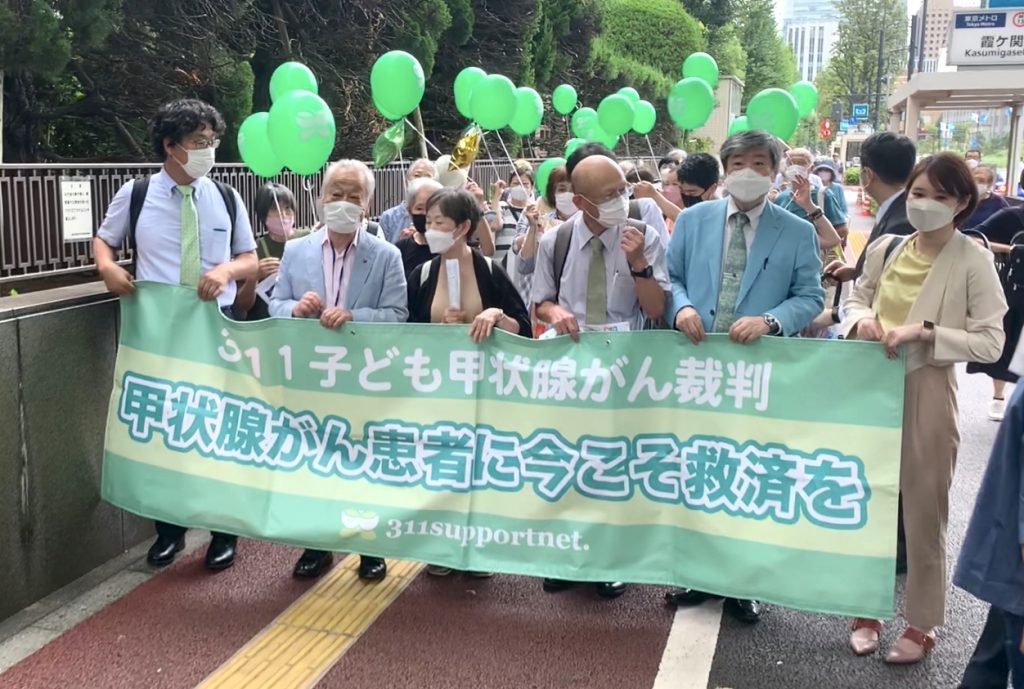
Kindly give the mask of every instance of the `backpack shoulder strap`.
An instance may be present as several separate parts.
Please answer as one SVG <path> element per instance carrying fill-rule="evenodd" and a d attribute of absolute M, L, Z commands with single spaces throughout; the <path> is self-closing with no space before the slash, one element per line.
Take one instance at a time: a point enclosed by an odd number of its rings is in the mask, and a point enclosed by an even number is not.
<path fill-rule="evenodd" d="M 626 222 L 626 224 L 641 232 L 646 237 L 647 224 L 639 220 L 630 218 Z"/>
<path fill-rule="evenodd" d="M 382 232 L 381 225 L 374 221 L 368 219 L 365 231 L 366 232 L 378 238 L 384 239 Z"/>
<path fill-rule="evenodd" d="M 228 238 L 229 251 L 233 241 L 233 237 L 235 229 L 237 210 L 237 206 L 235 194 L 233 188 L 225 183 L 217 180 L 212 180 L 217 187 L 220 194 L 221 195 L 230 218 L 230 232 Z"/>
<path fill-rule="evenodd" d="M 573 224 L 573 221 L 566 221 L 559 226 L 556 231 L 556 236 L 554 244 L 553 267 L 553 274 L 555 290 L 555 300 L 557 303 L 560 293 L 561 281 L 569 249 L 571 244 Z"/>
<path fill-rule="evenodd" d="M 634 199 L 629 202 L 628 218 L 635 220 L 640 220 L 642 217 L 639 201 Z"/>
<path fill-rule="evenodd" d="M 133 183 L 133 187 L 131 193 L 129 211 L 129 227 L 128 236 L 130 245 L 134 250 L 137 224 L 147 194 L 151 176 L 148 175 L 141 178 L 136 178 Z"/>
<path fill-rule="evenodd" d="M 884 252 L 882 265 L 885 267 L 894 251 L 904 242 L 906 238 L 901 236 L 896 236 L 894 235 L 886 247 Z"/>

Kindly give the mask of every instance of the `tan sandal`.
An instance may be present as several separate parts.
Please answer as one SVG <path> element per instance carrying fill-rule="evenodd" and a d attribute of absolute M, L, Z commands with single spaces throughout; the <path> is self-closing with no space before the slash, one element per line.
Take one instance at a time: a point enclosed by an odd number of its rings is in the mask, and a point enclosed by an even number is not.
<path fill-rule="evenodd" d="M 885 658 L 885 662 L 889 664 L 914 664 L 920 662 L 931 652 L 935 645 L 935 636 L 931 633 L 926 633 L 914 627 L 908 627 L 897 641 L 890 649 Z"/>
<path fill-rule="evenodd" d="M 857 618 L 852 621 L 849 643 L 851 650 L 858 656 L 865 656 L 873 654 L 878 650 L 880 634 L 884 623 L 878 619 Z"/>

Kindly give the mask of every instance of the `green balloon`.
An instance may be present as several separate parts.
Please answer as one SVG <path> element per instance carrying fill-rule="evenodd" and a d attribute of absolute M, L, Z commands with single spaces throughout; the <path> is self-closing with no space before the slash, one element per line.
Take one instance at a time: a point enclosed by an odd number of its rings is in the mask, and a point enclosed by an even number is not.
<path fill-rule="evenodd" d="M 516 91 L 513 82 L 504 75 L 487 75 L 479 81 L 473 91 L 471 102 L 472 117 L 483 130 L 495 130 L 506 127 L 514 115 L 517 105 Z"/>
<path fill-rule="evenodd" d="M 317 95 L 307 91 L 292 91 L 283 96 L 273 104 L 269 113 L 267 132 L 270 143 L 278 159 L 291 170 L 301 175 L 308 175 L 319 171 L 327 161 L 334 147 L 336 130 L 334 118 L 328 105 Z"/>
<path fill-rule="evenodd" d="M 619 140 L 619 135 L 614 135 L 609 133 L 602 128 L 599 122 L 595 122 L 591 127 L 586 138 L 590 141 L 600 143 L 613 151 Z"/>
<path fill-rule="evenodd" d="M 520 136 L 527 136 L 533 133 L 540 126 L 543 116 L 543 101 L 538 93 L 530 87 L 519 87 L 516 91 L 516 106 L 514 114 L 509 123 L 509 127 Z"/>
<path fill-rule="evenodd" d="M 283 166 L 276 155 L 268 139 L 267 128 L 270 113 L 264 112 L 250 114 L 240 126 L 237 137 L 238 148 L 244 163 L 257 175 L 263 177 L 272 177 L 281 172 Z"/>
<path fill-rule="evenodd" d="M 381 55 L 375 62 L 372 68 L 370 77 L 371 95 L 375 106 L 384 117 L 395 121 L 405 117 L 417 108 L 424 94 L 425 78 L 422 67 L 416 58 L 407 52 L 395 50 Z"/>
<path fill-rule="evenodd" d="M 621 95 L 625 97 L 635 106 L 640 100 L 640 96 L 636 89 L 629 87 L 623 87 L 617 91 L 617 94 Z"/>
<path fill-rule="evenodd" d="M 642 135 L 646 135 L 654 128 L 656 121 L 656 111 L 653 105 L 649 102 L 645 100 L 640 100 L 636 105 L 632 128 L 635 132 Z"/>
<path fill-rule="evenodd" d="M 746 110 L 747 118 L 751 129 L 767 131 L 783 140 L 789 139 L 795 132 L 799 121 L 798 106 L 792 95 L 787 91 L 777 88 L 764 89 L 749 100 Z"/>
<path fill-rule="evenodd" d="M 478 67 L 465 67 L 455 78 L 453 87 L 456 107 L 460 114 L 467 119 L 472 119 L 471 100 L 473 90 L 480 80 L 486 76 L 486 72 Z"/>
<path fill-rule="evenodd" d="M 741 131 L 746 131 L 750 129 L 750 125 L 746 116 L 738 116 L 733 119 L 728 128 L 728 135 L 731 136 Z"/>
<path fill-rule="evenodd" d="M 609 134 L 616 136 L 626 133 L 632 127 L 635 110 L 633 105 L 625 95 L 615 94 L 604 98 L 598 106 L 598 120 L 602 129 Z"/>
<path fill-rule="evenodd" d="M 572 111 L 577 106 L 577 93 L 575 88 L 568 84 L 561 84 L 552 92 L 552 103 L 554 110 L 560 114 L 565 115 Z"/>
<path fill-rule="evenodd" d="M 586 139 L 577 137 L 569 140 L 566 144 L 564 148 L 564 155 L 566 158 L 572 154 L 580 145 L 586 143 Z"/>
<path fill-rule="evenodd" d="M 271 101 L 275 102 L 286 93 L 293 90 L 306 91 L 318 94 L 317 80 L 311 70 L 303 64 L 295 61 L 289 61 L 278 66 L 272 74 L 269 86 Z"/>
<path fill-rule="evenodd" d="M 819 96 L 817 88 L 813 82 L 805 80 L 792 84 L 789 89 L 789 92 L 794 98 L 797 104 L 798 112 L 799 117 L 803 117 L 813 112 L 818 102 Z"/>
<path fill-rule="evenodd" d="M 567 159 L 560 157 L 549 158 L 544 161 L 536 168 L 535 175 L 536 182 L 535 187 L 538 191 L 538 194 L 542 194 L 546 191 L 549 175 L 554 168 L 565 165 Z"/>
<path fill-rule="evenodd" d="M 571 123 L 571 130 L 577 137 L 588 138 L 588 134 L 592 126 L 597 123 L 597 113 L 593 108 L 587 107 L 582 107 L 572 116 Z"/>
<path fill-rule="evenodd" d="M 711 87 L 706 80 L 696 77 L 687 77 L 677 82 L 673 87 L 668 97 L 668 110 L 672 119 L 679 128 L 685 130 L 692 130 L 698 128 L 706 122 L 714 107 L 714 95 Z"/>
<path fill-rule="evenodd" d="M 682 66 L 682 75 L 684 78 L 693 77 L 705 80 L 713 89 L 718 84 L 719 78 L 719 69 L 717 63 L 711 55 L 703 52 L 694 53 L 687 57 Z"/>

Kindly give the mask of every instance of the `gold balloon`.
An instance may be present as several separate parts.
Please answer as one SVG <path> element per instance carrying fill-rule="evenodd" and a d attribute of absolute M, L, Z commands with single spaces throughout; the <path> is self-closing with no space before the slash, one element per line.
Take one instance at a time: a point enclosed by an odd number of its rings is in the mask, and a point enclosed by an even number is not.
<path fill-rule="evenodd" d="M 467 168 L 477 158 L 482 136 L 482 132 L 479 128 L 474 126 L 467 129 L 463 135 L 457 142 L 451 155 L 451 159 L 449 165 L 449 170 L 453 172 L 461 168 Z"/>

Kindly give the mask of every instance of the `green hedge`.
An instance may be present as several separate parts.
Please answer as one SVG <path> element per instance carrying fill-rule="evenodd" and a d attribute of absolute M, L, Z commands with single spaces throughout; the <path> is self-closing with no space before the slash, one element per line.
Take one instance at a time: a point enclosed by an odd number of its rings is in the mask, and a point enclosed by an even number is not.
<path fill-rule="evenodd" d="M 844 178 L 845 185 L 855 186 L 860 184 L 860 168 L 851 166 L 845 169 Z"/>

